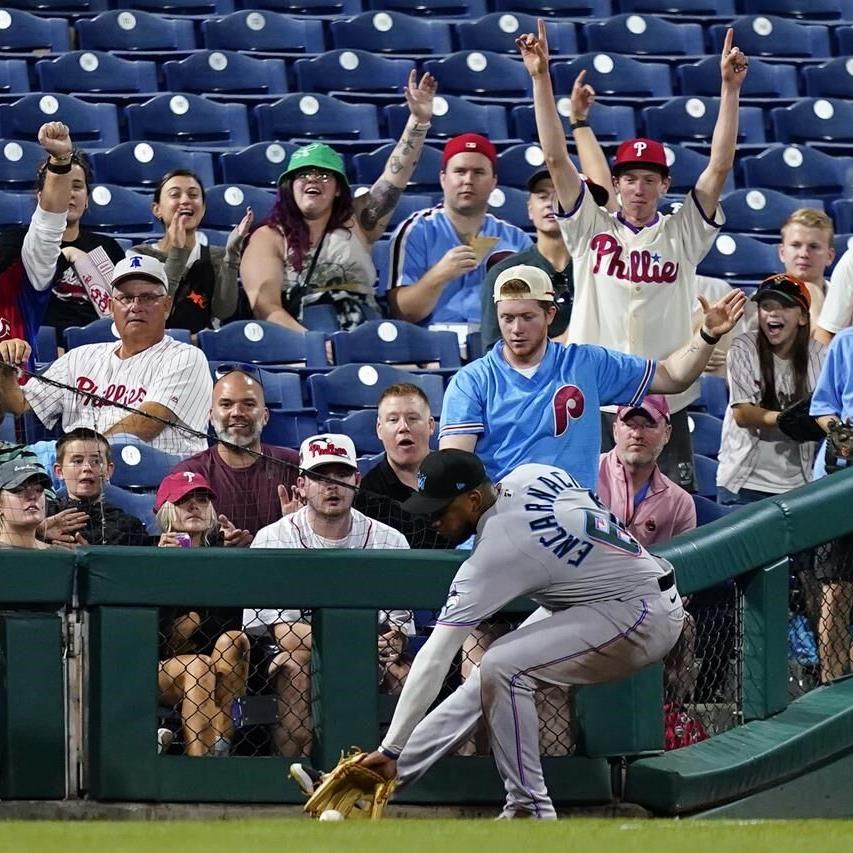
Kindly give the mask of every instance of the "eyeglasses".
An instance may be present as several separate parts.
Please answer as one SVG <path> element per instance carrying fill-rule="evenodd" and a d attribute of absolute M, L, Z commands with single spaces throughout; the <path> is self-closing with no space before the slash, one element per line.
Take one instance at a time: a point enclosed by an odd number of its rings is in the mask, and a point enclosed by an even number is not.
<path fill-rule="evenodd" d="M 215 369 L 213 374 L 216 382 L 233 372 L 240 372 L 254 379 L 263 389 L 263 378 L 262 371 L 258 366 L 248 363 L 221 363 Z"/>
<path fill-rule="evenodd" d="M 119 292 L 114 292 L 112 296 L 113 301 L 125 308 L 128 308 L 135 302 L 143 308 L 149 308 L 164 298 L 166 294 L 148 293 L 144 293 L 133 295 L 124 294 Z"/>
<path fill-rule="evenodd" d="M 312 180 L 325 183 L 335 178 L 335 173 L 325 170 L 313 168 L 309 168 L 296 172 L 293 177 L 293 180 L 304 180 L 302 181 Z"/>

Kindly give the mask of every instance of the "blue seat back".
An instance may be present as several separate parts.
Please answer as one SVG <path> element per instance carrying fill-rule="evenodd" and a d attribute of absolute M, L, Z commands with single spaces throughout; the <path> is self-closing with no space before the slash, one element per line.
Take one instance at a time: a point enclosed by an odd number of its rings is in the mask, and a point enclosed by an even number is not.
<path fill-rule="evenodd" d="M 741 97 L 762 98 L 795 98 L 799 96 L 797 69 L 793 64 L 771 63 L 752 58 L 749 65 L 749 72 L 744 81 L 741 91 Z M 683 94 L 716 97 L 720 92 L 720 62 L 718 56 L 710 56 L 696 63 L 679 66 L 676 70 Z"/>
<path fill-rule="evenodd" d="M 109 482 L 104 485 L 103 495 L 106 502 L 113 505 L 142 522 L 148 534 L 153 536 L 159 533 L 153 508 L 154 496 L 151 492 L 139 494 L 128 491 Z"/>
<path fill-rule="evenodd" d="M 692 444 L 694 452 L 716 459 L 720 448 L 722 433 L 722 420 L 708 413 L 691 412 L 688 417 L 692 427 L 691 434 Z"/>
<path fill-rule="evenodd" d="M 424 70 L 434 76 L 441 92 L 463 96 L 476 95 L 494 97 L 515 97 L 528 98 L 532 96 L 531 79 L 521 60 L 491 51 L 461 51 L 440 59 L 430 60 L 423 63 Z"/>
<path fill-rule="evenodd" d="M 371 140 L 380 139 L 377 109 L 372 103 L 350 104 L 322 94 L 290 94 L 272 104 L 262 104 L 254 108 L 259 137 L 263 140 L 284 139 L 295 137 L 318 139 L 329 138 Z"/>
<path fill-rule="evenodd" d="M 42 50 L 59 53 L 70 49 L 70 38 L 68 25 L 66 19 L 40 17 L 23 10 L 7 8 L 4 13 L 8 16 L 8 24 L 2 32 L 2 51 L 31 52 Z"/>
<path fill-rule="evenodd" d="M 624 13 L 642 13 L 671 15 L 675 12 L 681 12 L 692 15 L 711 16 L 734 16 L 736 12 L 735 0 L 619 0 L 619 10 Z"/>
<path fill-rule="evenodd" d="M 589 53 L 577 57 L 567 62 L 555 62 L 552 67 L 555 90 L 559 92 L 570 92 L 576 78 L 582 70 L 586 71 L 585 82 L 593 86 L 597 95 L 616 95 L 636 97 L 671 97 L 673 93 L 669 66 L 663 63 L 643 62 L 614 53 Z"/>
<path fill-rule="evenodd" d="M 715 24 L 709 27 L 711 51 L 717 53 L 721 51 L 727 29 L 734 28 L 734 42 L 750 58 L 765 56 L 776 59 L 786 57 L 828 57 L 832 55 L 828 28 L 824 25 L 805 25 L 786 18 L 773 15 L 743 16 L 725 24 Z"/>
<path fill-rule="evenodd" d="M 39 127 L 47 121 L 61 121 L 73 129 L 73 137 L 76 144 L 88 147 L 109 147 L 119 143 L 118 113 L 115 106 L 107 103 L 89 103 L 65 94 L 30 94 L 11 104 L 0 104 L 0 138 L 32 140 L 37 139 Z"/>
<path fill-rule="evenodd" d="M 220 155 L 219 161 L 223 183 L 245 184 L 263 187 L 277 187 L 279 177 L 285 169 L 291 155 L 297 146 L 290 143 L 268 142 L 259 142 L 238 151 L 227 152 Z"/>
<path fill-rule="evenodd" d="M 114 93 L 156 93 L 158 89 L 156 64 L 151 61 L 121 59 L 104 51 L 74 51 L 62 55 L 52 60 L 42 60 L 35 64 L 42 90 L 47 92 Z"/>
<path fill-rule="evenodd" d="M 365 409 L 352 412 L 341 418 L 330 418 L 325 421 L 324 429 L 329 432 L 348 435 L 353 441 L 359 456 L 380 454 L 385 451 L 376 431 L 378 411 L 373 409 Z"/>
<path fill-rule="evenodd" d="M 698 266 L 698 274 L 727 279 L 736 279 L 748 284 L 757 284 L 766 277 L 784 269 L 779 257 L 776 246 L 742 234 L 721 234 L 715 240 L 705 257 Z"/>
<path fill-rule="evenodd" d="M 504 220 L 521 229 L 532 230 L 533 226 L 529 216 L 527 203 L 529 196 L 528 192 L 519 188 L 508 186 L 501 186 L 495 188 L 490 195 L 488 205 L 488 211 L 499 218 Z"/>
<path fill-rule="evenodd" d="M 697 525 L 699 527 L 723 517 L 734 511 L 735 507 L 720 504 L 709 498 L 695 493 L 692 497 L 697 517 Z"/>
<path fill-rule="evenodd" d="M 248 206 L 253 209 L 256 221 L 263 219 L 270 211 L 275 201 L 275 194 L 269 190 L 247 185 L 223 185 L 210 186 L 206 194 L 206 210 L 204 218 L 204 227 L 228 231 L 238 224 L 245 214 Z"/>
<path fill-rule="evenodd" d="M 801 197 L 839 197 L 853 181 L 853 159 L 830 156 L 809 146 L 789 145 L 776 145 L 758 155 L 741 158 L 740 167 L 743 173 L 745 187 L 770 188 Z"/>
<path fill-rule="evenodd" d="M 441 18 L 457 17 L 469 19 L 480 17 L 488 12 L 487 0 L 430 0 L 429 4 L 421 0 L 369 0 L 371 7 L 392 10 L 409 14 L 429 15 Z"/>
<path fill-rule="evenodd" d="M 769 110 L 776 140 L 785 143 L 817 141 L 853 142 L 853 105 L 842 99 L 815 99 L 809 98 L 800 100 L 787 107 L 779 107 Z"/>
<path fill-rule="evenodd" d="M 217 330 L 202 330 L 198 335 L 198 344 L 209 361 L 239 361 L 258 364 L 279 365 L 302 363 L 309 367 L 326 367 L 326 360 L 324 335 L 314 332 L 303 334 L 285 328 L 276 324 L 257 320 L 231 322 Z"/>
<path fill-rule="evenodd" d="M 197 48 L 193 23 L 190 19 L 168 18 L 138 10 L 105 11 L 92 19 L 81 18 L 75 22 L 79 48 L 86 50 L 143 51 L 187 51 Z"/>
<path fill-rule="evenodd" d="M 111 317 L 105 317 L 94 321 L 82 327 L 67 327 L 64 334 L 64 342 L 66 351 L 82 345 L 118 341 L 119 337 L 116 331 Z M 182 343 L 191 344 L 190 333 L 185 329 L 166 329 L 166 334 Z"/>
<path fill-rule="evenodd" d="M 331 336 L 337 365 L 356 363 L 367 364 L 371 363 L 421 365 L 436 362 L 442 368 L 455 368 L 461 365 L 457 335 L 449 331 L 432 331 L 413 324 L 397 320 L 372 320 L 349 331 L 337 332 Z"/>
<path fill-rule="evenodd" d="M 494 8 L 499 11 L 524 12 L 561 17 L 606 17 L 611 15 L 614 10 L 611 0 L 548 0 L 547 4 L 543 4 L 541 0 L 494 0 Z M 535 27 L 529 32 L 536 32 Z"/>
<path fill-rule="evenodd" d="M 311 20 L 268 11 L 262 11 L 257 3 L 251 3 L 252 9 L 240 11 L 221 17 L 202 21 L 201 28 L 205 47 L 209 49 L 224 49 L 246 51 L 321 53 L 326 48 L 323 30 L 323 21 Z"/>
<path fill-rule="evenodd" d="M 490 51 L 518 56 L 515 40 L 520 35 L 537 31 L 536 15 L 513 10 L 511 15 L 500 12 L 491 13 L 476 20 L 458 22 L 454 25 L 461 50 Z M 578 49 L 576 29 L 574 22 L 545 20 L 550 52 L 552 56 L 576 54 Z"/>
<path fill-rule="evenodd" d="M 288 92 L 285 65 L 282 59 L 256 59 L 232 50 L 200 50 L 185 59 L 166 62 L 163 67 L 167 88 L 175 92 L 194 93 L 279 95 Z"/>
<path fill-rule="evenodd" d="M 190 151 L 165 142 L 125 142 L 106 151 L 93 153 L 91 159 L 95 182 L 142 188 L 154 188 L 165 173 L 174 169 L 187 169 L 197 174 L 205 187 L 209 187 L 214 181 L 213 159 L 211 153 L 200 151 Z"/>
<path fill-rule="evenodd" d="M 820 65 L 803 67 L 802 73 L 805 84 L 805 95 L 812 97 L 845 98 L 849 99 L 853 98 L 853 76 L 848 72 L 849 57 L 841 56 Z"/>
<path fill-rule="evenodd" d="M 136 491 L 156 491 L 163 479 L 181 459 L 181 457 L 161 451 L 130 435 L 110 436 L 110 444 L 114 469 L 109 481 L 115 486 Z"/>
<path fill-rule="evenodd" d="M 395 59 L 376 55 L 364 50 L 343 49 L 328 52 L 316 57 L 297 60 L 293 65 L 300 91 L 327 93 L 334 90 L 341 91 L 389 93 L 399 94 L 406 85 L 409 75 L 415 65 L 411 59 Z"/>
<path fill-rule="evenodd" d="M 269 420 L 262 432 L 261 439 L 265 443 L 277 446 L 298 449 L 304 440 L 319 432 L 319 426 L 314 412 L 293 413 L 289 411 L 271 410 Z"/>
<path fill-rule="evenodd" d="M 683 96 L 671 99 L 661 106 L 646 107 L 641 112 L 645 130 L 645 135 L 651 138 L 669 142 L 676 142 L 706 140 L 710 143 L 719 110 L 719 98 L 693 96 Z M 739 111 L 738 142 L 746 144 L 757 144 L 766 142 L 763 113 L 760 107 L 741 107 Z"/>
<path fill-rule="evenodd" d="M 411 189 L 416 187 L 420 190 L 440 191 L 439 176 L 441 166 L 442 154 L 440 150 L 430 145 L 424 145 L 420 158 L 408 185 Z M 373 184 L 381 175 L 397 143 L 389 143 L 369 152 L 358 153 L 354 155 L 353 159 L 356 181 L 362 184 Z"/>
<path fill-rule="evenodd" d="M 589 118 L 590 124 L 600 142 L 617 142 L 637 136 L 637 130 L 634 109 L 626 105 L 611 105 L 597 104 L 596 109 L 590 112 Z M 539 138 L 532 106 L 517 106 L 512 109 L 512 114 L 516 136 L 529 142 L 537 142 Z M 558 110 L 567 135 L 571 133 L 569 117 L 569 97 L 558 98 Z"/>
<path fill-rule="evenodd" d="M 81 226 L 95 230 L 103 230 L 113 233 L 153 234 L 159 227 L 151 209 L 151 200 L 149 196 L 124 187 L 104 184 L 98 184 L 91 187 L 88 206 L 81 220 Z"/>
<path fill-rule="evenodd" d="M 494 142 L 509 138 L 506 112 L 503 106 L 495 104 L 481 105 L 453 95 L 438 95 L 435 102 L 439 104 L 440 114 L 433 114 L 430 136 L 434 138 L 446 138 L 467 132 L 482 133 Z M 401 104 L 383 107 L 390 135 L 396 139 L 400 136 L 409 116 L 409 108 Z"/>
<path fill-rule="evenodd" d="M 694 470 L 696 485 L 696 494 L 714 500 L 716 499 L 717 492 L 716 477 L 718 465 L 717 461 L 703 455 L 694 453 L 693 458 Z"/>
<path fill-rule="evenodd" d="M 723 420 L 728 405 L 729 395 L 727 381 L 722 377 L 707 375 L 702 375 L 700 379 L 700 396 L 699 401 L 705 408 L 709 414 Z"/>
<path fill-rule="evenodd" d="M 21 59 L 0 59 L 0 94 L 25 94 L 31 91 L 30 87 L 26 60 Z"/>
<path fill-rule="evenodd" d="M 45 150 L 35 142 L 24 140 L 1 140 L 0 145 L 0 188 L 5 190 L 26 191 L 35 189 L 37 168 L 45 161 Z"/>
<path fill-rule="evenodd" d="M 34 195 L 29 193 L 24 194 L 2 191 L 0 195 L 0 227 L 6 227 L 21 226 L 29 223 L 36 206 L 36 200 Z"/>
<path fill-rule="evenodd" d="M 377 53 L 448 54 L 453 50 L 450 25 L 447 21 L 424 19 L 386 9 L 381 11 L 369 11 L 347 19 L 332 20 L 330 27 L 333 47 L 367 50 Z"/>
<path fill-rule="evenodd" d="M 824 202 L 818 198 L 806 199 L 792 197 L 774 190 L 740 189 L 725 195 L 720 202 L 726 218 L 726 230 L 736 232 L 752 232 L 778 235 L 780 229 L 789 215 L 799 208 L 808 207 L 824 210 Z"/>
<path fill-rule="evenodd" d="M 664 19 L 650 16 L 622 14 L 583 24 L 583 32 L 587 50 L 639 55 L 703 55 L 705 50 L 702 26 L 694 23 L 673 23 Z"/>
<path fill-rule="evenodd" d="M 709 156 L 684 145 L 674 144 L 666 144 L 665 148 L 669 165 L 671 182 L 669 193 L 688 193 L 695 185 L 697 180 L 709 163 Z M 730 172 L 724 185 L 724 192 L 734 191 L 735 187 L 734 175 Z"/>

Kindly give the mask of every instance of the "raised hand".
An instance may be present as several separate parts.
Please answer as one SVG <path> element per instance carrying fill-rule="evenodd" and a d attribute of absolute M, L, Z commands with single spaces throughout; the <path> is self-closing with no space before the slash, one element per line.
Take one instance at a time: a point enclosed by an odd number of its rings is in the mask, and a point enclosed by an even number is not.
<path fill-rule="evenodd" d="M 433 269 L 444 281 L 451 281 L 475 269 L 479 262 L 473 249 L 467 245 L 459 245 L 448 250 Z"/>
<path fill-rule="evenodd" d="M 700 293 L 697 297 L 704 313 L 703 324 L 704 329 L 713 337 L 719 337 L 730 331 L 743 316 L 746 302 L 746 295 L 741 291 L 735 289 L 712 305 Z"/>
<path fill-rule="evenodd" d="M 420 123 L 429 123 L 432 119 L 434 98 L 437 90 L 437 82 L 431 74 L 425 73 L 418 83 L 416 70 L 414 68 L 410 73 L 407 85 L 403 88 L 407 104 L 413 117 Z"/>
<path fill-rule="evenodd" d="M 277 489 L 280 502 L 282 518 L 298 510 L 303 504 L 302 497 L 297 487 L 293 486 L 291 492 L 288 492 L 287 486 L 280 484 Z"/>
<path fill-rule="evenodd" d="M 66 547 L 73 547 L 78 544 L 85 544 L 85 540 L 80 535 L 78 531 L 86 527 L 89 517 L 87 513 L 73 508 L 68 508 L 47 518 L 43 523 L 43 538 L 45 542 Z"/>
<path fill-rule="evenodd" d="M 223 514 L 219 514 L 218 519 L 223 537 L 223 544 L 227 547 L 247 547 L 251 544 L 253 537 L 251 533 L 245 529 L 239 529 Z"/>
<path fill-rule="evenodd" d="M 254 214 L 253 210 L 249 205 L 244 216 L 241 220 L 229 234 L 226 244 L 226 254 L 239 256 L 243 249 L 246 238 L 250 232 L 254 221 Z"/>
<path fill-rule="evenodd" d="M 749 61 L 743 52 L 737 47 L 733 46 L 734 36 L 734 28 L 729 28 L 726 33 L 721 56 L 721 73 L 723 85 L 739 89 L 742 85 L 748 69 Z"/>
<path fill-rule="evenodd" d="M 69 129 L 64 123 L 58 121 L 43 123 L 38 132 L 38 142 L 52 158 L 60 161 L 69 162 L 73 147 Z"/>
<path fill-rule="evenodd" d="M 524 63 L 531 77 L 542 76 L 549 74 L 549 52 L 545 22 L 540 18 L 537 22 L 537 35 L 525 34 L 518 37 L 515 42 L 519 49 Z"/>
<path fill-rule="evenodd" d="M 0 341 L 0 367 L 22 367 L 27 365 L 32 350 L 31 346 L 25 341 L 21 339 L 12 338 Z"/>
<path fill-rule="evenodd" d="M 169 251 L 172 247 L 181 248 L 186 248 L 188 243 L 185 219 L 180 213 L 175 212 L 172 220 L 166 231 L 165 238 L 163 242 L 165 251 Z"/>
<path fill-rule="evenodd" d="M 586 120 L 596 97 L 595 91 L 591 84 L 585 83 L 586 69 L 582 69 L 579 73 L 574 82 L 570 98 L 570 117 L 571 121 Z"/>

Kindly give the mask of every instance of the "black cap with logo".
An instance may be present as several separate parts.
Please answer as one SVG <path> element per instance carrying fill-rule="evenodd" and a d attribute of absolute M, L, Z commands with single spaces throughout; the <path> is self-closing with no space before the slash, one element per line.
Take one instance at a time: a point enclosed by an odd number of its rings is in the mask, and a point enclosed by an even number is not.
<path fill-rule="evenodd" d="M 478 487 L 488 479 L 484 466 L 476 455 L 459 449 L 446 449 L 432 452 L 421 463 L 418 474 L 418 491 L 403 502 L 402 507 L 405 511 L 414 515 L 432 515 L 447 507 L 456 497 Z"/>

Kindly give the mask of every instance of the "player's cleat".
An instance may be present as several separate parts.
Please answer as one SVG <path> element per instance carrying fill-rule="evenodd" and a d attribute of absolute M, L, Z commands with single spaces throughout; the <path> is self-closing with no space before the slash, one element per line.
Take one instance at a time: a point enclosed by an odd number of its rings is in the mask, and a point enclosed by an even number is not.
<path fill-rule="evenodd" d="M 324 778 L 324 774 L 307 764 L 297 763 L 290 764 L 289 774 L 306 796 L 311 797 L 316 790 L 322 783 Z"/>

